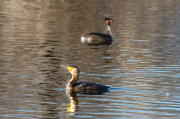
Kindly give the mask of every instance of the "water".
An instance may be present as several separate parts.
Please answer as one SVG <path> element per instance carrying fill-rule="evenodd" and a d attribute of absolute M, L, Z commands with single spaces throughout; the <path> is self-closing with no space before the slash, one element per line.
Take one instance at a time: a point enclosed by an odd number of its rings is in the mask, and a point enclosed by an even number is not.
<path fill-rule="evenodd" d="M 125 118 L 180 118 L 180 96 L 179 92 L 180 88 L 180 63 L 179 26 L 180 2 L 175 0 L 156 0 L 149 1 L 143 0 L 139 1 L 127 0 L 116 0 L 112 1 L 104 0 L 79 1 L 71 0 L 66 0 L 58 1 L 54 0 L 48 1 L 41 1 L 35 0 L 31 1 L 13 0 L 1 0 L 0 11 L 0 92 L 0 118 L 25 118 L 29 119 L 36 118 L 44 119 L 51 118 L 110 118 L 114 119 Z M 66 94 L 66 85 L 71 76 L 67 70 L 60 67 L 63 64 L 73 64 L 78 66 L 81 70 L 79 81 L 93 82 L 102 84 L 111 87 L 109 91 L 100 95 L 74 94 Z M 81 44 L 80 39 L 81 35 L 91 32 L 104 32 L 104 21 L 105 16 L 113 19 L 118 23 L 110 25 L 115 42 L 109 47 L 103 46 L 88 46 Z"/>

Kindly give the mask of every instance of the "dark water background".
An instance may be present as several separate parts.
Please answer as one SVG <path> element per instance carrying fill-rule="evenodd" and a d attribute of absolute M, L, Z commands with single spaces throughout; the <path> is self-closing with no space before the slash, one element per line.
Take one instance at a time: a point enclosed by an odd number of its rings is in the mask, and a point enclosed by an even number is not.
<path fill-rule="evenodd" d="M 35 118 L 43 119 L 60 118 L 110 118 L 114 119 L 125 118 L 180 118 L 180 23 L 180 0 L 96 0 L 0 0 L 0 95 L 0 118 L 7 118 L 11 119 L 16 118 L 30 119 Z M 61 64 L 73 64 L 78 66 L 81 72 L 79 81 L 93 82 L 102 84 L 111 87 L 109 91 L 101 95 L 90 95 L 78 94 L 73 98 L 66 94 L 66 85 L 71 76 L 67 70 L 60 67 Z M 118 23 L 110 25 L 114 39 L 113 44 L 108 48 L 105 46 L 88 46 L 81 44 L 80 39 L 81 35 L 91 32 L 105 32 L 105 27 L 104 18 L 108 17 L 113 19 Z"/>

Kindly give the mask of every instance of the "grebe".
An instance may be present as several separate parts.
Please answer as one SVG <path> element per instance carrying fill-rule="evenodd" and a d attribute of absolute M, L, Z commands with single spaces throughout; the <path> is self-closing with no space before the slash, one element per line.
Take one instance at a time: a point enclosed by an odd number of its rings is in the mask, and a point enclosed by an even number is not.
<path fill-rule="evenodd" d="M 94 92 L 98 93 L 102 93 L 102 91 L 104 92 L 108 90 L 109 87 L 104 85 L 94 83 L 84 82 L 77 83 L 78 77 L 79 79 L 79 71 L 78 67 L 74 65 L 70 65 L 70 66 L 65 67 L 71 72 L 72 78 L 68 83 L 66 87 L 67 90 L 73 90 L 73 92 L 84 92 L 89 93 L 87 92 L 92 93 L 96 93 Z"/>
<path fill-rule="evenodd" d="M 113 38 L 110 28 L 110 23 L 113 23 L 113 20 L 110 18 L 105 18 L 106 26 L 106 30 L 105 34 L 99 33 L 89 33 L 85 35 L 82 35 L 81 38 L 81 43 L 84 43 L 88 45 L 109 45 L 113 42 Z"/>

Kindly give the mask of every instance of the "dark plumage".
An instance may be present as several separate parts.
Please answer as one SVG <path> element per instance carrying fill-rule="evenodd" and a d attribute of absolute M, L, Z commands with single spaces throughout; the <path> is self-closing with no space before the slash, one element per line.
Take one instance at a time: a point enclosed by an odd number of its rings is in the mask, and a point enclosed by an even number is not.
<path fill-rule="evenodd" d="M 66 89 L 69 90 L 73 90 L 74 92 L 78 92 L 93 93 L 101 93 L 107 91 L 109 87 L 104 85 L 93 83 L 85 82 L 81 82 L 77 83 L 77 81 L 79 77 L 79 70 L 77 66 L 71 65 L 66 68 L 71 72 L 72 76 L 72 78 L 68 83 Z"/>
<path fill-rule="evenodd" d="M 105 18 L 106 26 L 106 32 L 105 34 L 99 33 L 89 33 L 81 36 L 81 42 L 86 44 L 89 45 L 110 45 L 113 41 L 113 37 L 111 33 L 110 27 L 110 23 L 111 23 L 114 21 L 110 18 Z"/>
<path fill-rule="evenodd" d="M 110 87 L 107 86 L 95 83 L 84 82 L 80 82 L 76 84 L 74 88 L 75 91 L 79 91 L 92 90 L 106 90 Z"/>

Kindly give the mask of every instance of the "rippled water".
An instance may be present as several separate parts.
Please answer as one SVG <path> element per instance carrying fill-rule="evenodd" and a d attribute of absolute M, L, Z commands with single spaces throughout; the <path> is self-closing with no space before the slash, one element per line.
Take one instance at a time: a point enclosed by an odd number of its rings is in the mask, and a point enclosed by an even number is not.
<path fill-rule="evenodd" d="M 180 118 L 180 59 L 180 34 L 180 21 L 180 2 L 176 0 L 163 0 L 153 1 L 143 0 L 139 1 L 129 0 L 115 0 L 111 1 L 105 0 L 91 0 L 87 1 L 81 0 L 77 1 L 73 0 L 52 0 L 50 1 L 46 0 L 42 1 L 36 0 L 31 1 L 25 0 L 1 0 L 0 11 L 0 96 L 0 118 L 38 118 L 42 119 L 53 118 L 118 118 Z M 102 84 L 110 87 L 109 91 L 99 95 L 77 94 L 66 94 L 66 85 L 71 76 L 67 70 L 60 67 L 63 64 L 73 64 L 78 66 L 81 71 L 79 81 L 93 82 Z M 110 25 L 115 42 L 110 46 L 88 46 L 81 44 L 80 39 L 81 35 L 91 32 L 105 32 L 104 20 L 107 16 L 113 19 L 118 23 Z"/>

